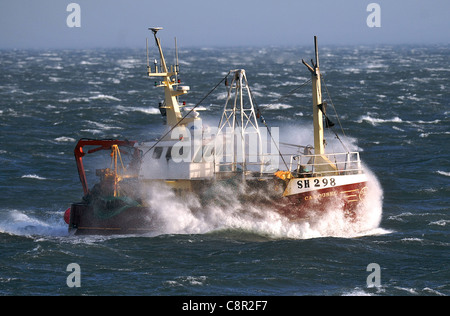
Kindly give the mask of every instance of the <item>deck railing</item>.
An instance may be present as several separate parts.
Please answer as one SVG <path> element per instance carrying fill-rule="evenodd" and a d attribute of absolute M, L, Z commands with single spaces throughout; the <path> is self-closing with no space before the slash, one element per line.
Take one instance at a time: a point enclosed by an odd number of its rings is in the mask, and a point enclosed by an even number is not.
<path fill-rule="evenodd" d="M 359 152 L 348 152 L 344 153 L 335 153 L 319 155 L 296 155 L 290 154 L 284 155 L 282 160 L 279 155 L 271 154 L 260 155 L 257 162 L 253 162 L 249 159 L 244 162 L 215 162 L 216 172 L 228 172 L 232 171 L 236 172 L 245 170 L 248 171 L 258 172 L 262 174 L 272 174 L 278 170 L 287 170 L 295 177 L 304 177 L 341 175 L 358 174 L 363 173 Z"/>
<path fill-rule="evenodd" d="M 359 152 L 348 152 L 344 153 L 337 153 L 318 155 L 294 155 L 290 157 L 289 171 L 295 176 L 314 176 L 319 173 L 324 176 L 329 175 L 334 175 L 339 174 L 343 175 L 363 173 Z M 324 168 L 331 166 L 331 168 Z"/>

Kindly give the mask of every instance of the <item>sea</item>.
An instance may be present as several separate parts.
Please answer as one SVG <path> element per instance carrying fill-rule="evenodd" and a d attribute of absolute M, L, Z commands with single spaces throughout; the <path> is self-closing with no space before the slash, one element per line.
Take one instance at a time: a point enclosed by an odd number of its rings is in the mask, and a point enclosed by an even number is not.
<path fill-rule="evenodd" d="M 244 216 L 238 212 L 236 202 L 225 205 L 200 219 L 181 201 L 174 201 L 167 193 L 154 201 L 154 207 L 168 219 L 155 232 L 141 235 L 81 236 L 69 234 L 63 215 L 71 203 L 81 201 L 83 194 L 74 157 L 74 147 L 80 138 L 146 140 L 158 139 L 164 128 L 158 105 L 163 99 L 163 92 L 146 73 L 146 48 L 58 50 L 0 50 L 0 296 L 156 296 L 201 297 L 267 297 L 300 296 L 448 296 L 450 290 L 450 45 L 393 45 L 354 46 L 320 45 L 320 68 L 323 75 L 322 91 L 329 117 L 336 125 L 326 130 L 327 150 L 337 149 L 341 141 L 350 149 L 359 151 L 365 168 L 370 177 L 371 189 L 363 220 L 356 223 L 343 220 L 332 211 L 317 223 L 291 223 L 256 208 Z M 189 93 L 179 97 L 188 110 L 194 107 L 201 117 L 217 125 L 227 96 L 223 83 L 208 95 L 231 69 L 244 69 L 255 100 L 269 127 L 278 127 L 280 139 L 304 145 L 312 144 L 312 107 L 310 73 L 300 60 L 310 61 L 314 56 L 313 45 L 293 47 L 179 47 L 180 82 L 190 87 Z M 169 64 L 173 63 L 175 52 L 169 45 L 164 52 Z M 152 47 L 149 53 L 151 66 L 158 52 Z M 237 308 L 245 306 L 237 301 Z"/>

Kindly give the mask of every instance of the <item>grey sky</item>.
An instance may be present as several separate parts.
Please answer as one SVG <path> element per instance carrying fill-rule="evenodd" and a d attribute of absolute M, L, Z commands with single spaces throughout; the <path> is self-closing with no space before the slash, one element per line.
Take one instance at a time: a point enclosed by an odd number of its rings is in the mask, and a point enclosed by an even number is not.
<path fill-rule="evenodd" d="M 144 47 L 146 37 L 152 36 L 147 29 L 151 26 L 164 26 L 164 39 L 172 39 L 176 36 L 181 46 L 187 47 L 192 46 L 208 47 L 217 46 L 250 46 L 309 45 L 313 35 L 319 35 L 322 44 L 387 44 L 400 43 L 419 44 L 450 43 L 450 0 L 444 0 L 247 0 L 172 0 L 168 1 L 140 0 L 0 0 L 0 48 L 82 48 L 105 47 Z M 381 6 L 381 28 L 369 28 L 366 23 L 367 16 L 371 13 L 366 11 L 367 5 L 373 1 Z M 71 13 L 66 11 L 67 5 L 72 2 L 78 3 L 81 8 L 81 27 L 69 28 L 66 23 L 67 16 Z"/>

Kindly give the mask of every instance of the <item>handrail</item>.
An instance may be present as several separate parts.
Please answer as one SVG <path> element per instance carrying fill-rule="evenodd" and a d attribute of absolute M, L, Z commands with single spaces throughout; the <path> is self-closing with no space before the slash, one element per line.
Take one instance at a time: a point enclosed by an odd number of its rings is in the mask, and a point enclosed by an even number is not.
<path fill-rule="evenodd" d="M 336 167 L 336 170 L 326 171 L 320 171 L 320 174 L 336 174 L 336 172 L 340 174 L 355 174 L 362 173 L 363 171 L 359 154 L 359 152 L 348 152 L 344 153 L 335 153 L 319 155 L 297 155 L 291 156 L 289 171 L 297 174 L 298 175 L 303 175 L 311 176 L 315 175 L 318 166 L 324 166 L 329 164 L 325 162 L 320 163 L 316 162 L 316 158 L 321 157 L 326 157 L 330 161 L 334 163 Z M 294 161 L 297 161 L 296 166 Z"/>
<path fill-rule="evenodd" d="M 324 176 L 329 175 L 334 175 L 339 174 L 343 175 L 363 173 L 359 152 L 347 152 L 343 153 L 334 153 L 319 155 L 294 155 L 290 154 L 283 157 L 290 157 L 290 160 L 287 171 L 291 172 L 295 176 L 305 176 L 310 177 L 320 175 Z M 272 157 L 276 157 L 278 155 L 267 153 L 265 154 L 254 156 L 259 158 L 259 161 L 253 162 L 246 160 L 245 164 L 248 166 L 254 165 L 252 166 L 270 165 Z M 222 161 L 220 162 L 216 162 L 216 168 L 241 164 L 241 162 Z M 322 166 L 329 166 L 330 162 L 334 164 L 335 168 L 331 170 L 322 170 L 325 168 L 319 168 Z M 268 169 L 266 173 L 274 173 Z M 328 162 L 324 161 L 323 158 L 327 158 Z M 227 155 L 223 155 L 222 158 L 228 157 Z M 228 171 L 222 170 L 223 173 Z M 245 158 L 250 158 L 250 155 Z M 320 157 L 322 159 L 316 159 Z"/>

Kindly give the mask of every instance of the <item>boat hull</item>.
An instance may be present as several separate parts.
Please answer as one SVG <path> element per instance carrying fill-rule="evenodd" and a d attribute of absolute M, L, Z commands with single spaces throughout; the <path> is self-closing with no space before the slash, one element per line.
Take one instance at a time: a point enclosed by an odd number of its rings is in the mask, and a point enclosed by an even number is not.
<path fill-rule="evenodd" d="M 238 198 L 243 212 L 249 206 L 267 210 L 275 211 L 293 222 L 320 220 L 320 216 L 331 210 L 337 210 L 350 220 L 356 220 L 359 214 L 358 207 L 365 197 L 367 189 L 366 177 L 362 175 L 349 179 L 334 177 L 334 182 L 329 179 L 319 178 L 321 184 L 335 183 L 332 187 L 305 187 L 305 183 L 314 184 L 316 178 L 295 178 L 287 182 L 277 178 L 265 179 L 257 179 L 247 182 L 245 188 L 236 186 L 237 181 L 228 181 L 221 183 L 205 181 L 195 186 L 202 189 L 195 193 L 203 204 L 201 209 L 207 209 L 208 204 L 216 203 L 217 192 L 210 189 L 217 185 L 228 185 L 236 195 L 227 198 L 234 199 Z M 106 207 L 104 203 L 91 202 L 73 203 L 70 210 L 69 230 L 76 234 L 139 234 L 159 231 L 163 224 L 149 205 L 144 206 L 136 203 L 129 202 L 124 206 L 119 205 Z M 228 197 L 220 196 L 221 203 Z M 359 180 L 359 182 L 347 183 L 351 180 Z M 293 182 L 297 188 L 290 186 Z M 192 212 L 200 211 L 197 209 Z"/>
<path fill-rule="evenodd" d="M 364 201 L 367 190 L 367 182 L 358 182 L 337 187 L 320 189 L 313 191 L 294 194 L 286 197 L 289 201 L 286 206 L 278 209 L 278 212 L 290 219 L 292 221 L 302 221 L 316 219 L 320 219 L 320 216 L 324 214 L 328 211 L 335 210 L 341 211 L 345 217 L 351 220 L 356 220 L 360 214 L 358 212 L 358 206 Z"/>
<path fill-rule="evenodd" d="M 341 175 L 318 177 L 296 178 L 290 180 L 284 193 L 288 201 L 287 206 L 278 209 L 282 214 L 292 220 L 300 220 L 309 219 L 315 216 L 320 215 L 329 210 L 337 209 L 342 211 L 346 217 L 356 219 L 358 215 L 357 212 L 358 205 L 364 201 L 367 191 L 368 180 L 366 175 L 362 173 L 361 174 Z"/>
<path fill-rule="evenodd" d="M 95 206 L 91 204 L 80 202 L 82 203 L 73 203 L 70 210 L 69 231 L 71 234 L 82 235 L 100 235 L 123 234 L 139 234 L 149 232 L 154 230 L 153 222 L 148 208 L 141 206 L 135 206 L 127 208 L 127 209 L 119 214 L 114 215 L 110 217 L 99 216 L 95 209 Z"/>

